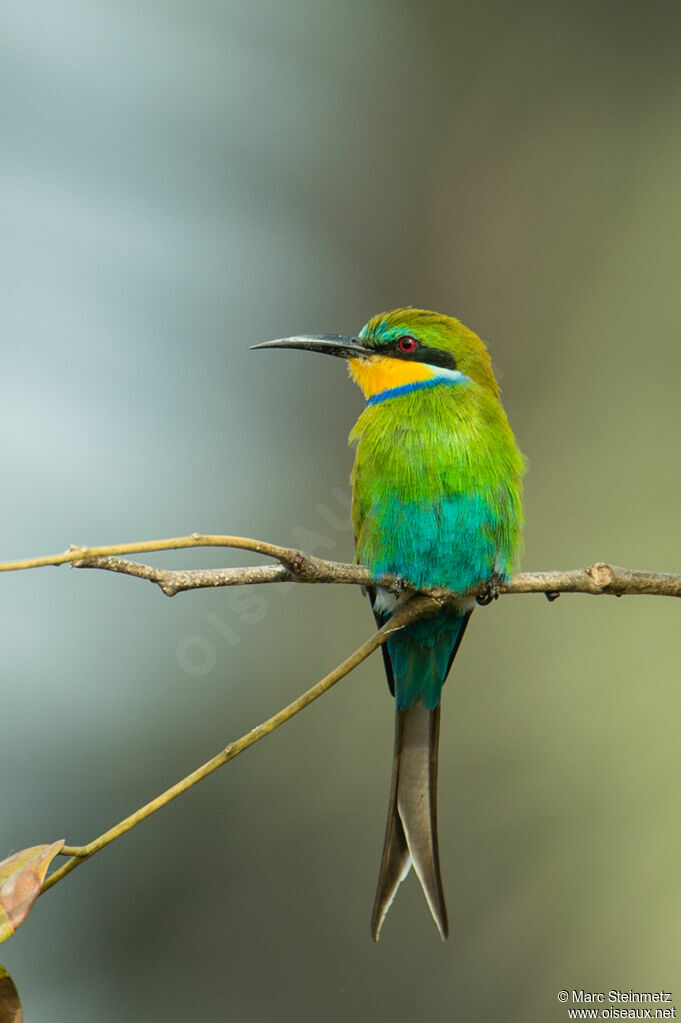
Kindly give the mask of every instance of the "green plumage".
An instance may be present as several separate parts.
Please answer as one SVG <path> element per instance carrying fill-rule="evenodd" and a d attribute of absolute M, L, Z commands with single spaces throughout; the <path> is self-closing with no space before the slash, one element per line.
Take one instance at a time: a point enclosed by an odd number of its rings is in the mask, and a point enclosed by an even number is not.
<path fill-rule="evenodd" d="M 496 575 L 504 578 L 511 573 L 519 555 L 521 516 L 519 485 L 523 464 L 503 410 L 495 395 L 473 380 L 453 385 L 446 382 L 432 388 L 412 391 L 367 407 L 360 417 L 349 438 L 358 447 L 353 472 L 353 520 L 356 536 L 358 561 L 367 565 L 376 575 L 388 572 L 401 576 L 416 588 L 444 586 L 461 593 Z"/>

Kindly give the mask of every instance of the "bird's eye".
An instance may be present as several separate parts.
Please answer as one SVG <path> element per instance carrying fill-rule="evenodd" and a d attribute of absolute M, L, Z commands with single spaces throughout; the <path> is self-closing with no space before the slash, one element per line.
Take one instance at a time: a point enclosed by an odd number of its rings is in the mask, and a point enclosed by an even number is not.
<path fill-rule="evenodd" d="M 414 352 L 419 346 L 418 340 L 410 336 L 404 336 L 399 339 L 398 346 L 401 352 L 408 353 Z"/>

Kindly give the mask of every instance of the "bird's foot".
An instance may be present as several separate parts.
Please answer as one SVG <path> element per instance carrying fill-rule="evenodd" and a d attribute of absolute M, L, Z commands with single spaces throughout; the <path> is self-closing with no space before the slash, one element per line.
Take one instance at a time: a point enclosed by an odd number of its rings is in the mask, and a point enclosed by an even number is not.
<path fill-rule="evenodd" d="M 476 597 L 476 602 L 481 606 L 486 606 L 499 597 L 499 587 L 501 580 L 499 576 L 495 573 L 486 581 L 482 590 Z"/>
<path fill-rule="evenodd" d="M 399 576 L 393 576 L 390 581 L 388 588 L 390 592 L 399 598 L 409 587 L 409 585 L 403 577 Z"/>

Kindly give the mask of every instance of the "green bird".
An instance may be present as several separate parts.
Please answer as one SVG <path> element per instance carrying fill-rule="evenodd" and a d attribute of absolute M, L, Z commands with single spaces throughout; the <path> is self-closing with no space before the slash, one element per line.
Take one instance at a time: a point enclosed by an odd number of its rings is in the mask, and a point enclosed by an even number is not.
<path fill-rule="evenodd" d="M 448 922 L 439 861 L 436 794 L 441 692 L 475 604 L 475 594 L 511 577 L 520 555 L 522 526 L 521 484 L 525 463 L 510 429 L 485 344 L 469 329 L 452 317 L 405 307 L 372 317 L 355 338 L 342 335 L 306 335 L 279 339 L 254 346 L 288 348 L 324 353 L 346 359 L 350 373 L 368 401 L 349 437 L 357 449 L 352 476 L 356 561 L 366 565 L 374 579 L 389 573 L 405 584 L 398 593 L 376 585 L 368 590 L 376 622 L 382 626 L 415 590 L 444 586 L 459 595 L 458 600 L 394 633 L 382 647 L 387 682 L 396 704 L 395 742 L 388 817 L 371 927 L 375 941 L 397 889 L 413 865 L 442 938 L 448 937 Z"/>

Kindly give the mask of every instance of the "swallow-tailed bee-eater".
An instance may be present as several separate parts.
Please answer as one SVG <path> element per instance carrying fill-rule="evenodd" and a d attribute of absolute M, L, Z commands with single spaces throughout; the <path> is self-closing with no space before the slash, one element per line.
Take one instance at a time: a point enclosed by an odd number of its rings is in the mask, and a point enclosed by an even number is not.
<path fill-rule="evenodd" d="M 475 604 L 475 594 L 511 577 L 520 554 L 522 522 L 521 489 L 524 461 L 509 426 L 486 347 L 474 333 L 454 318 L 419 309 L 403 308 L 374 316 L 356 336 L 310 335 L 281 338 L 254 347 L 303 349 L 347 359 L 350 374 L 368 401 L 349 437 L 357 449 L 352 475 L 352 516 L 356 540 L 356 560 L 368 567 L 373 579 L 389 573 L 403 582 L 403 589 L 368 588 L 375 618 L 381 626 L 415 590 L 444 586 L 461 598 L 395 632 L 382 647 L 388 683 L 396 705 L 395 743 L 388 818 L 371 926 L 376 941 L 398 886 L 413 865 L 442 938 L 449 932 L 439 861 L 436 795 L 441 692 Z"/>

